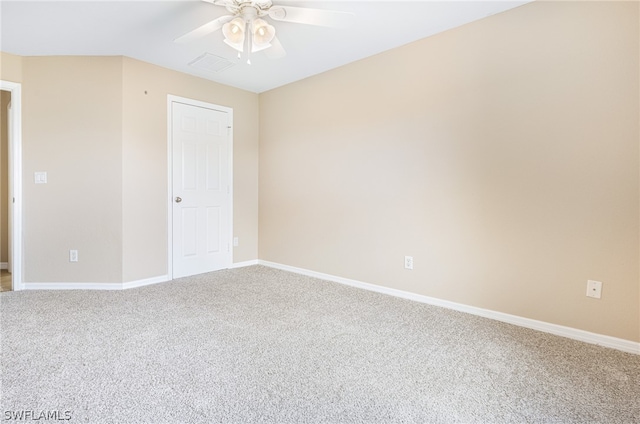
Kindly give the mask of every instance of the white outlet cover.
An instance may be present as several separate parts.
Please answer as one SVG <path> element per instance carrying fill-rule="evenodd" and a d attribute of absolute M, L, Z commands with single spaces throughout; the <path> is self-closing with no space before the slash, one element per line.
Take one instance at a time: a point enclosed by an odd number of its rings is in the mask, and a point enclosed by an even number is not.
<path fill-rule="evenodd" d="M 409 256 L 405 256 L 405 260 L 404 265 L 405 263 L 405 269 L 413 270 L 413 257 Z"/>

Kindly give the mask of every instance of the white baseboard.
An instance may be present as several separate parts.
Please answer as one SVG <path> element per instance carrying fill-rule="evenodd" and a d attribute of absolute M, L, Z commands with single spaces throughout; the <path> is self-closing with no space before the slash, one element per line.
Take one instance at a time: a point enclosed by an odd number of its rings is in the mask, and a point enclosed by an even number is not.
<path fill-rule="evenodd" d="M 0 269 L 6 270 L 7 268 L 8 270 L 8 263 L 6 262 L 0 262 Z"/>
<path fill-rule="evenodd" d="M 257 260 L 244 261 L 244 262 L 233 263 L 229 268 L 230 269 L 242 268 L 245 267 L 257 265 L 259 264 L 259 260 L 255 259 Z"/>
<path fill-rule="evenodd" d="M 136 280 L 128 282 L 122 283 L 122 289 L 128 289 L 146 286 L 170 281 L 172 279 L 167 275 L 159 276 L 140 280 Z"/>
<path fill-rule="evenodd" d="M 23 285 L 23 290 L 122 290 L 122 283 L 95 283 L 79 282 L 75 283 L 55 282 L 25 282 Z"/>
<path fill-rule="evenodd" d="M 124 283 L 89 283 L 85 282 L 69 283 L 54 282 L 48 283 L 23 283 L 23 290 L 124 290 L 169 281 L 169 277 L 165 275 L 146 279 L 133 281 Z"/>
<path fill-rule="evenodd" d="M 123 283 L 93 283 L 81 282 L 73 283 L 55 282 L 47 283 L 39 282 L 23 283 L 23 290 L 125 290 L 155 284 L 166 282 L 171 280 L 169 274 L 145 279 L 132 281 Z M 251 260 L 232 264 L 230 269 L 252 266 L 260 264 L 258 260 Z"/>
<path fill-rule="evenodd" d="M 390 288 L 299 268 L 263 260 L 259 260 L 257 264 L 265 266 L 342 284 L 406 299 L 432 305 L 446 308 L 479 316 L 564 337 L 640 355 L 640 343 L 559 325 L 513 315 L 476 307 Z"/>
<path fill-rule="evenodd" d="M 239 268 L 256 265 L 261 265 L 290 272 L 380 293 L 467 313 L 564 337 L 640 355 L 640 343 L 550 323 L 499 312 L 399 290 L 300 268 L 262 260 L 252 260 L 232 264 L 230 269 Z M 122 283 L 23 283 L 23 289 L 28 290 L 120 290 L 133 288 L 170 281 L 169 275 L 164 275 L 145 279 Z"/>

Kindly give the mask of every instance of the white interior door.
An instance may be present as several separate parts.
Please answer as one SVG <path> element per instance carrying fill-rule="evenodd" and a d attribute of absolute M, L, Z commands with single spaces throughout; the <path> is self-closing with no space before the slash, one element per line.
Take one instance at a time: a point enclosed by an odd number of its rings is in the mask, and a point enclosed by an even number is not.
<path fill-rule="evenodd" d="M 231 149 L 230 112 L 197 106 L 173 101 L 171 105 L 172 123 L 172 181 L 173 251 L 172 258 L 174 278 L 203 273 L 228 268 L 231 264 L 231 211 L 232 207 L 231 184 Z"/>

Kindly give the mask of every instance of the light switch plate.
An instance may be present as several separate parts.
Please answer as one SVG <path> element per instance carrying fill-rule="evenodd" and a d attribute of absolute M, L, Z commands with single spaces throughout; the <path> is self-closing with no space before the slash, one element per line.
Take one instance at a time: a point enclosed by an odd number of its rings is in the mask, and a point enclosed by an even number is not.
<path fill-rule="evenodd" d="M 35 172 L 34 175 L 35 183 L 38 184 L 46 184 L 47 182 L 47 172 Z"/>

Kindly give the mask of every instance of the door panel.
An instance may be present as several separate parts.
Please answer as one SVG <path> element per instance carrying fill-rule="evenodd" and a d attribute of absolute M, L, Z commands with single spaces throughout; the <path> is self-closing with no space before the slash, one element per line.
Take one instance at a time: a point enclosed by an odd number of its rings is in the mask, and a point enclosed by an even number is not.
<path fill-rule="evenodd" d="M 208 190 L 216 191 L 220 191 L 222 177 L 221 174 L 221 170 L 223 166 L 221 162 L 221 157 L 220 146 L 207 146 L 207 178 L 206 185 Z"/>
<path fill-rule="evenodd" d="M 223 238 L 220 235 L 222 228 L 222 215 L 220 207 L 211 207 L 207 209 L 207 253 L 215 253 L 220 252 L 221 248 L 220 240 Z"/>
<path fill-rule="evenodd" d="M 173 278 L 208 272 L 229 267 L 231 263 L 230 240 L 231 235 L 230 154 L 231 142 L 228 129 L 230 125 L 228 112 L 189 105 L 173 101 L 172 105 L 173 197 Z"/>
<path fill-rule="evenodd" d="M 182 256 L 186 257 L 191 256 L 195 256 L 197 253 L 197 235 L 198 231 L 197 224 L 197 208 L 183 207 L 181 211 L 182 215 L 181 229 L 182 231 Z"/>

